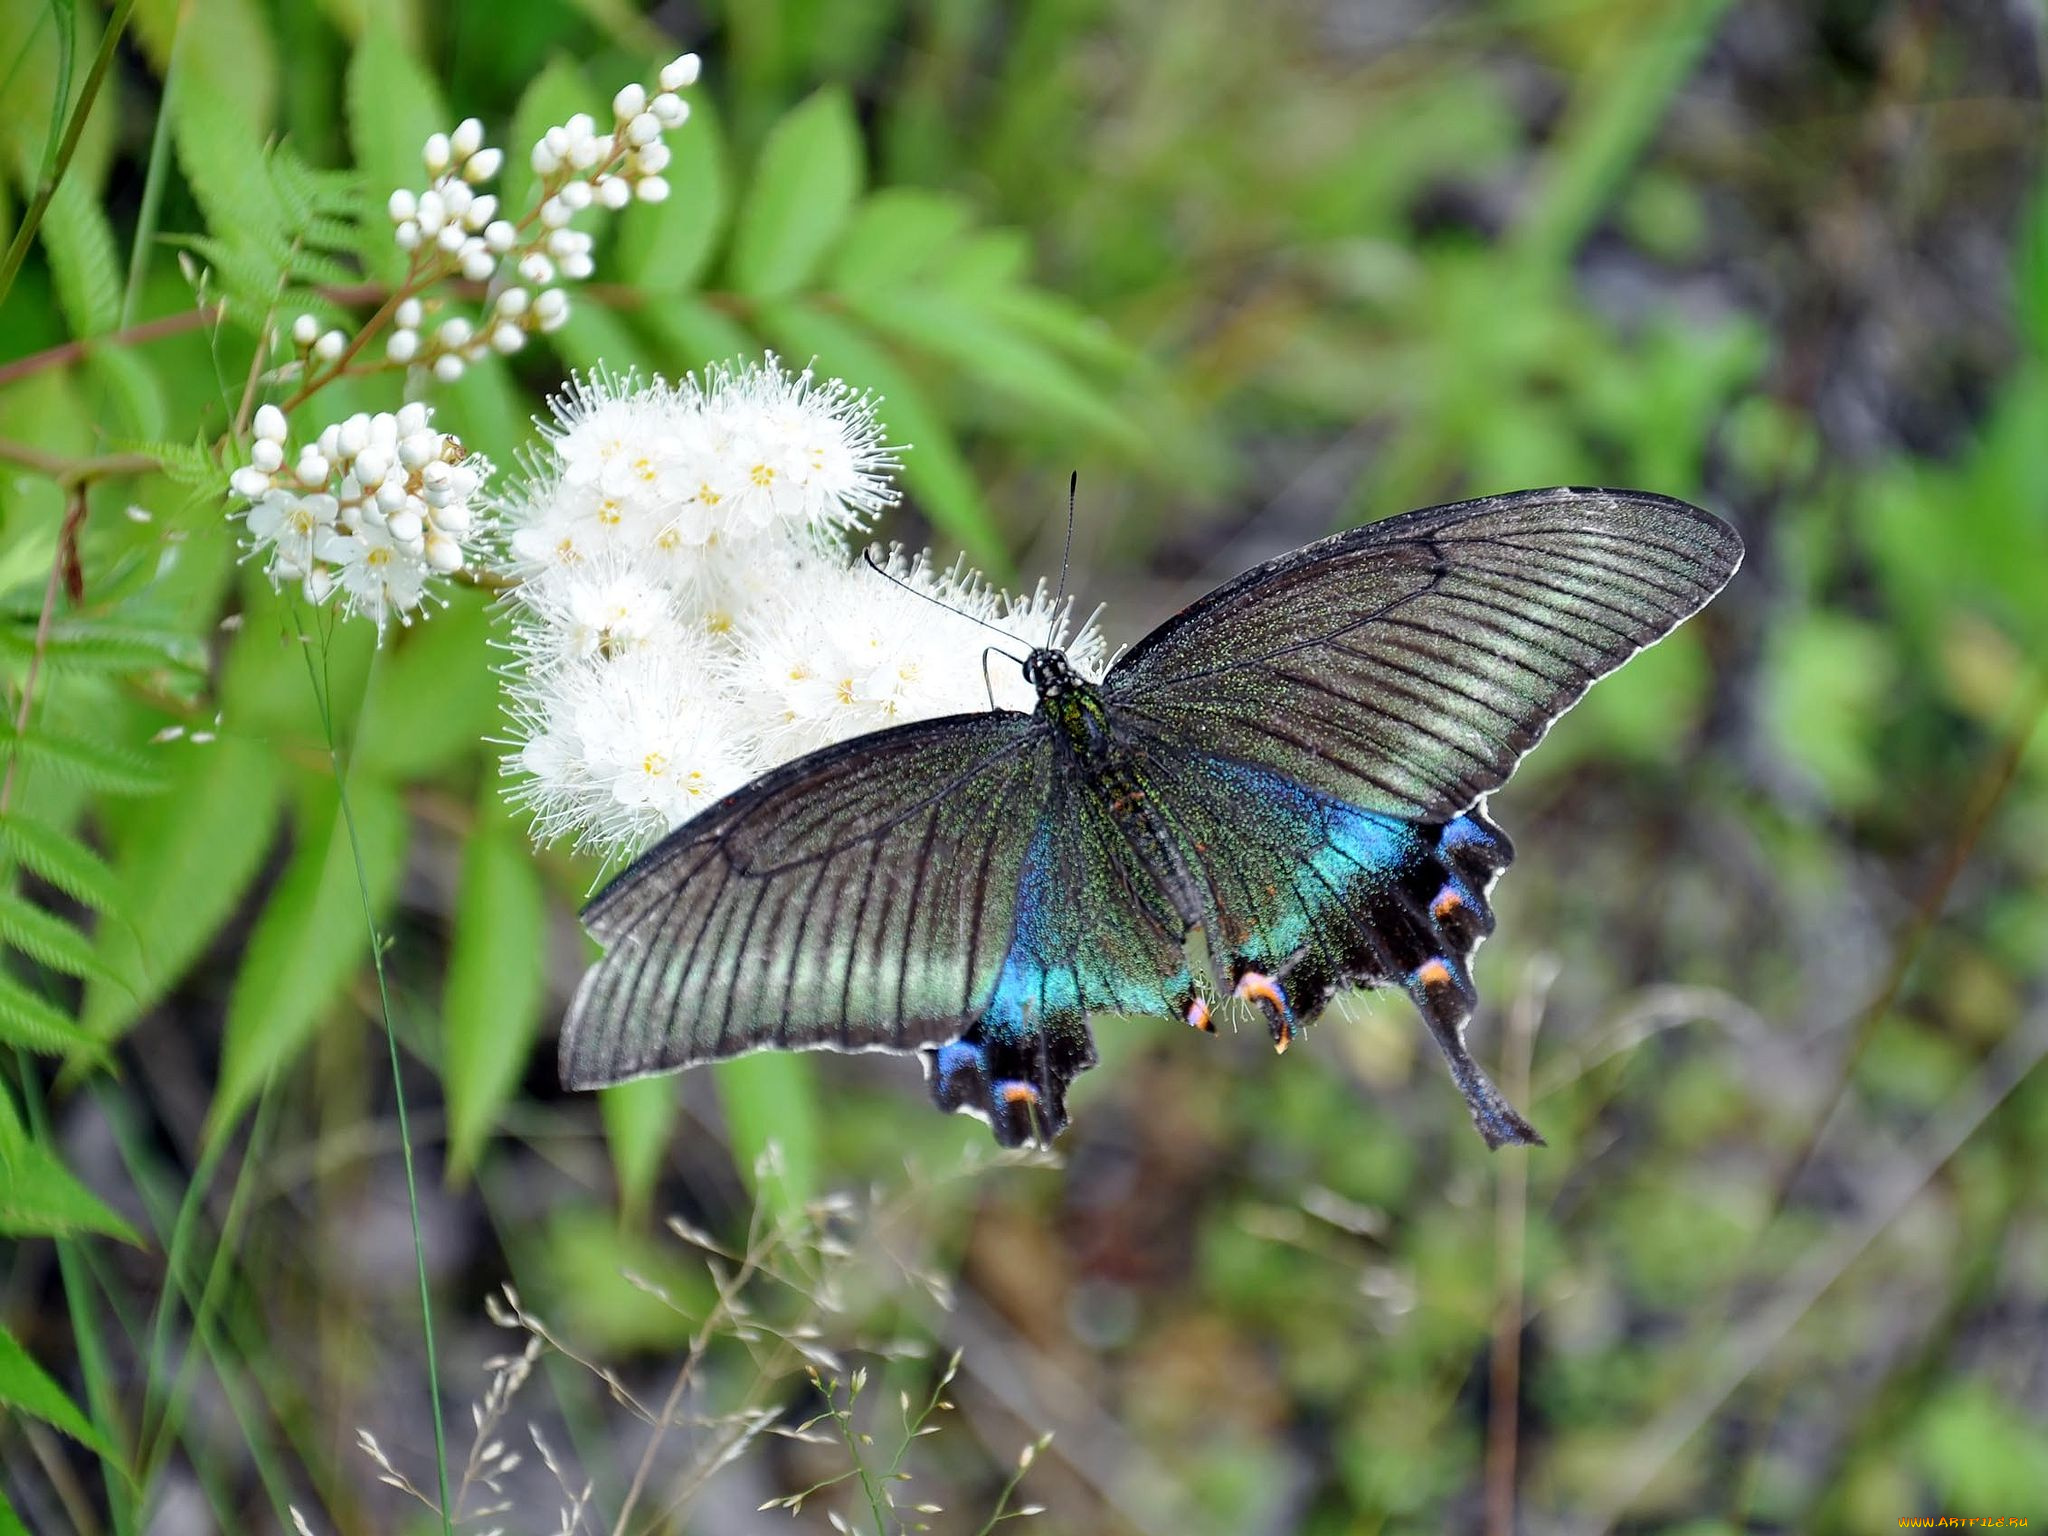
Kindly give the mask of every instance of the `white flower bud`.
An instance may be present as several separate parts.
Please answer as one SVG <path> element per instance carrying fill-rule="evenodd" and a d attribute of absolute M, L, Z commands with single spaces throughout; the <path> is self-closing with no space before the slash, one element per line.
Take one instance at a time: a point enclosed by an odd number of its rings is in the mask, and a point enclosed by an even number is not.
<path fill-rule="evenodd" d="M 532 251 L 521 258 L 518 269 L 521 276 L 528 282 L 538 286 L 551 282 L 555 275 L 554 265 L 547 255 L 539 251 Z"/>
<path fill-rule="evenodd" d="M 323 362 L 331 362 L 339 357 L 345 349 L 347 339 L 339 329 L 333 329 L 322 334 L 314 344 L 313 351 L 315 358 Z"/>
<path fill-rule="evenodd" d="M 360 488 L 374 490 L 382 484 L 391 470 L 393 456 L 381 447 L 371 446 L 366 448 L 355 458 L 354 473 Z"/>
<path fill-rule="evenodd" d="M 626 85 L 616 93 L 612 103 L 615 117 L 619 121 L 629 120 L 643 111 L 647 100 L 647 93 L 644 87 L 636 82 Z"/>
<path fill-rule="evenodd" d="M 301 485 L 311 488 L 322 487 L 327 483 L 330 473 L 330 464 L 328 459 L 316 450 L 308 449 L 300 457 L 295 468 L 295 475 Z"/>
<path fill-rule="evenodd" d="M 649 176 L 638 181 L 635 187 L 636 196 L 643 202 L 658 203 L 666 200 L 670 191 L 669 183 L 663 178 L 658 176 Z"/>
<path fill-rule="evenodd" d="M 559 228 L 567 224 L 571 216 L 571 211 L 558 194 L 547 199 L 541 206 L 539 216 L 543 226 L 549 228 Z"/>
<path fill-rule="evenodd" d="M 330 460 L 339 455 L 339 424 L 331 424 L 320 433 L 315 445 L 319 453 Z"/>
<path fill-rule="evenodd" d="M 428 430 L 431 418 L 430 408 L 423 402 L 414 401 L 404 404 L 393 416 L 394 435 L 401 439 Z"/>
<path fill-rule="evenodd" d="M 409 498 L 403 481 L 396 477 L 389 477 L 375 491 L 375 500 L 378 510 L 387 516 L 401 510 Z"/>
<path fill-rule="evenodd" d="M 448 169 L 451 158 L 451 146 L 449 136 L 444 133 L 436 133 L 427 138 L 421 155 L 429 175 L 438 177 Z"/>
<path fill-rule="evenodd" d="M 531 153 L 530 162 L 535 173 L 544 178 L 552 175 L 558 170 L 560 161 L 558 152 L 544 139 L 535 143 Z"/>
<path fill-rule="evenodd" d="M 436 334 L 437 344 L 444 348 L 458 348 L 468 341 L 473 333 L 473 327 L 469 321 L 461 317 L 451 317 L 442 323 Z"/>
<path fill-rule="evenodd" d="M 446 483 L 449 506 L 467 501 L 479 488 L 479 477 L 476 471 L 465 464 L 450 465 Z"/>
<path fill-rule="evenodd" d="M 495 195 L 483 194 L 473 198 L 463 213 L 463 221 L 473 231 L 482 231 L 496 218 L 499 202 Z"/>
<path fill-rule="evenodd" d="M 256 438 L 276 444 L 282 444 L 288 436 L 288 423 L 282 410 L 274 404 L 265 403 L 257 408 L 252 422 Z"/>
<path fill-rule="evenodd" d="M 488 280 L 496 267 L 497 260 L 481 239 L 472 238 L 465 243 L 460 254 L 460 264 L 462 275 L 470 281 L 481 282 Z"/>
<path fill-rule="evenodd" d="M 419 431 L 407 435 L 401 442 L 399 448 L 400 462 L 410 470 L 419 470 L 440 458 L 444 441 L 440 434 L 430 431 Z"/>
<path fill-rule="evenodd" d="M 369 439 L 371 444 L 394 452 L 398 436 L 397 420 L 390 412 L 380 412 L 369 418 Z"/>
<path fill-rule="evenodd" d="M 444 183 L 441 193 L 442 202 L 449 219 L 459 219 L 464 216 L 476 196 L 466 183 L 459 181 Z"/>
<path fill-rule="evenodd" d="M 387 202 L 387 211 L 393 223 L 402 223 L 413 219 L 417 211 L 417 198 L 411 190 L 399 189 L 392 192 Z"/>
<path fill-rule="evenodd" d="M 464 179 L 473 185 L 478 185 L 489 181 L 497 175 L 502 167 L 504 157 L 502 150 L 494 147 L 486 147 L 470 158 L 463 170 Z"/>
<path fill-rule="evenodd" d="M 394 312 L 395 321 L 399 326 L 415 330 L 420 326 L 424 312 L 422 303 L 417 297 L 403 299 Z"/>
<path fill-rule="evenodd" d="M 458 537 L 471 529 L 473 518 L 465 496 L 464 500 L 453 502 L 447 506 L 436 510 L 433 515 L 434 525 L 441 531 Z"/>
<path fill-rule="evenodd" d="M 451 223 L 443 226 L 435 237 L 437 246 L 444 252 L 453 255 L 461 249 L 467 237 L 461 225 L 456 223 Z"/>
<path fill-rule="evenodd" d="M 393 539 L 403 544 L 409 544 L 420 538 L 423 532 L 423 521 L 416 511 L 407 508 L 390 513 L 388 517 L 387 528 Z"/>
<path fill-rule="evenodd" d="M 522 350 L 525 344 L 525 333 L 518 325 L 511 323 L 501 323 L 492 329 L 489 339 L 492 350 L 503 356 L 511 356 Z"/>
<path fill-rule="evenodd" d="M 386 353 L 389 360 L 400 365 L 410 363 L 417 354 L 419 345 L 419 337 L 416 331 L 402 328 L 394 331 L 386 343 Z"/>
<path fill-rule="evenodd" d="M 595 131 L 595 121 L 589 113 L 579 112 L 572 115 L 562 127 L 566 138 L 572 143 L 590 139 Z"/>
<path fill-rule="evenodd" d="M 281 443 L 259 437 L 251 446 L 251 465 L 267 477 L 276 473 L 283 466 L 284 452 Z"/>
<path fill-rule="evenodd" d="M 477 153 L 482 146 L 484 127 L 476 117 L 470 117 L 461 121 L 448 140 L 453 159 L 465 161 Z"/>
<path fill-rule="evenodd" d="M 568 299 L 566 294 L 559 289 L 549 289 L 536 296 L 533 305 L 533 311 L 538 318 L 544 322 L 566 315 L 568 308 Z"/>
<path fill-rule="evenodd" d="M 579 281 L 589 279 L 594 274 L 594 261 L 588 254 L 578 253 L 561 258 L 559 265 L 562 275 L 566 278 Z"/>
<path fill-rule="evenodd" d="M 653 98 L 649 105 L 648 111 L 667 129 L 677 128 L 687 120 L 690 107 L 677 96 L 666 92 Z"/>
<path fill-rule="evenodd" d="M 627 123 L 624 133 L 626 143 L 636 149 L 658 140 L 662 133 L 662 125 L 651 113 L 642 112 Z"/>
<path fill-rule="evenodd" d="M 367 414 L 357 413 L 340 423 L 337 437 L 338 457 L 345 460 L 354 458 L 362 453 L 370 441 L 370 422 Z"/>
<path fill-rule="evenodd" d="M 310 314 L 302 313 L 294 319 L 291 333 L 294 343 L 302 349 L 311 346 L 317 337 L 319 328 L 316 318 Z"/>
<path fill-rule="evenodd" d="M 664 92 L 676 92 L 694 85 L 701 75 L 701 60 L 696 53 L 687 53 L 679 56 L 663 67 L 659 75 L 659 84 Z"/>
<path fill-rule="evenodd" d="M 430 568 L 442 573 L 452 573 L 461 569 L 464 563 L 464 554 L 459 544 L 453 539 L 437 533 L 426 538 L 425 557 Z"/>
<path fill-rule="evenodd" d="M 503 254 L 511 250 L 517 240 L 517 229 L 510 221 L 497 219 L 490 222 L 482 233 L 487 248 L 497 254 Z"/>
<path fill-rule="evenodd" d="M 461 357 L 451 353 L 442 355 L 434 361 L 433 369 L 435 376 L 444 383 L 453 383 L 461 378 L 467 366 Z"/>
<path fill-rule="evenodd" d="M 572 145 L 568 158 L 571 165 L 578 170 L 588 170 L 607 158 L 611 152 L 611 135 L 579 139 Z"/>
<path fill-rule="evenodd" d="M 269 473 L 254 465 L 240 467 L 230 475 L 229 484 L 232 493 L 246 500 L 255 501 L 272 489 L 272 479 Z"/>
<path fill-rule="evenodd" d="M 666 143 L 657 142 L 648 145 L 637 152 L 632 161 L 633 167 L 638 173 L 645 175 L 661 174 L 671 162 L 671 152 Z"/>
<path fill-rule="evenodd" d="M 632 185 L 621 176 L 606 176 L 594 185 L 598 202 L 608 210 L 617 211 L 626 207 L 632 202 Z"/>
<path fill-rule="evenodd" d="M 524 287 L 512 286 L 501 291 L 495 301 L 495 307 L 498 312 L 506 317 L 515 318 L 525 313 L 530 303 L 530 295 Z"/>
<path fill-rule="evenodd" d="M 563 186 L 557 196 L 562 205 L 572 212 L 580 211 L 590 205 L 593 195 L 589 182 L 579 180 L 570 182 Z"/>
<path fill-rule="evenodd" d="M 408 253 L 417 249 L 422 240 L 422 231 L 420 225 L 415 221 L 408 220 L 398 225 L 394 233 L 394 240 L 399 249 Z"/>

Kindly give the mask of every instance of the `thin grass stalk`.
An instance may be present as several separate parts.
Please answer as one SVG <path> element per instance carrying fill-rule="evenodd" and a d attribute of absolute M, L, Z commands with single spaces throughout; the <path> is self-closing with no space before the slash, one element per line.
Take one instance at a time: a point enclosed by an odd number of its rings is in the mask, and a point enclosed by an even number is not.
<path fill-rule="evenodd" d="M 330 680 L 324 674 L 329 651 L 327 630 L 321 630 L 321 668 L 314 665 L 310 640 L 294 606 L 294 625 L 317 704 L 357 882 L 376 979 L 380 1009 L 388 1051 L 416 1269 L 434 1436 L 438 1511 L 444 1536 L 453 1536 L 453 1513 L 450 1507 L 447 1444 L 439 1380 L 429 1281 L 420 1220 L 416 1170 L 402 1078 L 402 1067 L 384 957 L 384 943 L 376 918 L 347 785 L 347 776 L 333 722 Z"/>

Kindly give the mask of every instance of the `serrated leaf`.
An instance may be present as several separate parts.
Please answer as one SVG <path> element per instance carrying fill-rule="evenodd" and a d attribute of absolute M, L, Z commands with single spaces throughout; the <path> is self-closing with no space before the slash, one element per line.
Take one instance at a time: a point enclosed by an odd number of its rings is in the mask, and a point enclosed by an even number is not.
<path fill-rule="evenodd" d="M 915 293 L 873 292 L 847 298 L 850 310 L 882 333 L 946 361 L 993 392 L 1053 422 L 1066 422 L 1136 459 L 1147 449 L 1144 435 L 1099 389 L 1053 352 L 1015 330 L 980 305 L 941 289 Z"/>
<path fill-rule="evenodd" d="M 173 669 L 191 672 L 204 671 L 207 661 L 203 644 L 187 633 L 105 623 L 66 621 L 53 624 L 42 645 L 44 666 L 72 674 L 128 674 Z M 24 659 L 36 650 L 34 624 L 25 622 L 0 630 L 0 649 Z"/>
<path fill-rule="evenodd" d="M 0 1326 L 0 1405 L 48 1424 L 106 1457 L 112 1454 L 101 1435 L 52 1378 L 39 1367 L 9 1331 Z"/>
<path fill-rule="evenodd" d="M 496 689 L 486 684 L 495 659 L 490 647 L 491 622 L 488 597 L 478 592 L 455 592 L 447 610 L 388 643 L 374 666 L 354 752 L 357 769 L 394 782 L 422 780 L 475 758 L 480 743 L 501 721 Z"/>
<path fill-rule="evenodd" d="M 847 94 L 837 87 L 825 87 L 794 108 L 770 132 L 762 148 L 740 216 L 730 259 L 734 287 L 758 301 L 783 297 L 804 286 L 847 223 L 863 180 L 863 145 Z"/>
<path fill-rule="evenodd" d="M 878 344 L 839 317 L 803 304 L 789 303 L 763 311 L 763 328 L 792 357 L 817 358 L 820 371 L 881 395 L 878 411 L 892 443 L 909 446 L 903 457 L 903 479 L 929 519 L 963 547 L 977 566 L 999 582 L 1010 574 L 1010 557 L 983 500 L 977 481 L 943 420 L 903 367 Z"/>
<path fill-rule="evenodd" d="M 659 204 L 637 202 L 621 215 L 613 258 L 621 280 L 649 294 L 679 294 L 696 288 L 719 248 L 729 213 L 730 196 L 726 146 L 716 111 L 707 100 L 694 101 L 691 119 L 672 136 L 672 157 L 665 175 L 671 194 Z"/>
<path fill-rule="evenodd" d="M 761 351 L 760 345 L 737 320 L 695 298 L 672 298 L 648 305 L 635 316 L 638 328 L 657 344 L 658 352 L 670 365 L 665 371 L 677 374 L 704 369 L 707 365 L 754 357 Z"/>
<path fill-rule="evenodd" d="M 620 1189 L 620 1202 L 623 1213 L 645 1216 L 674 1127 L 679 1107 L 677 1084 L 672 1077 L 646 1077 L 599 1090 L 599 1105 Z"/>
<path fill-rule="evenodd" d="M 0 763 L 12 758 L 22 770 L 39 769 L 92 792 L 110 795 L 141 795 L 158 793 L 167 781 L 161 765 L 148 756 L 31 726 L 27 732 L 0 731 Z"/>
<path fill-rule="evenodd" d="M 546 916 L 542 885 L 530 851 L 512 826 L 487 805 L 484 822 L 465 850 L 455 929 L 443 1005 L 445 1037 L 442 1077 L 448 1104 L 450 1177 L 461 1178 L 472 1168 L 501 1112 L 523 1075 L 541 1019 L 545 980 Z"/>
<path fill-rule="evenodd" d="M 16 813 L 0 816 L 0 850 L 44 880 L 88 906 L 103 912 L 117 912 L 120 906 L 120 886 L 112 871 L 94 851 L 63 830 Z"/>
<path fill-rule="evenodd" d="M 169 105 L 179 164 L 211 228 L 252 239 L 266 231 L 279 231 L 285 227 L 285 216 L 263 162 L 260 133 L 243 101 L 231 90 L 208 90 L 196 75 L 184 73 Z M 272 267 L 273 286 L 278 267 Z"/>
<path fill-rule="evenodd" d="M 220 1079 L 209 1121 L 209 1133 L 216 1136 L 234 1124 L 273 1070 L 286 1066 L 305 1044 L 369 954 L 362 899 L 348 832 L 331 783 L 310 790 L 298 816 L 297 848 L 252 935 L 229 1002 Z M 351 781 L 350 792 L 373 910 L 381 919 L 395 894 L 408 831 L 404 808 L 392 787 L 360 777 Z"/>
<path fill-rule="evenodd" d="M 0 940 L 46 967 L 76 977 L 112 980 L 112 974 L 94 951 L 91 939 L 74 925 L 11 892 L 0 890 Z"/>
<path fill-rule="evenodd" d="M 142 1241 L 132 1227 L 73 1175 L 49 1149 L 23 1135 L 0 1151 L 0 1234 L 11 1238 L 60 1237 L 98 1233 L 140 1246 Z"/>
<path fill-rule="evenodd" d="M 100 924 L 97 950 L 114 983 L 89 986 L 80 1012 L 83 1025 L 96 1040 L 111 1040 L 175 983 L 235 911 L 275 837 L 283 791 L 282 768 L 278 752 L 265 742 L 226 736 L 211 744 L 193 746 L 177 754 L 168 791 L 120 840 L 113 877 L 121 883 L 120 905 L 128 921 Z"/>
<path fill-rule="evenodd" d="M 76 1055 L 93 1060 L 100 1054 L 96 1043 L 65 1013 L 4 972 L 0 972 L 0 1041 L 43 1055 Z"/>
<path fill-rule="evenodd" d="M 912 188 L 886 188 L 871 195 L 861 204 L 834 256 L 829 287 L 841 295 L 881 288 L 913 286 L 936 265 L 949 246 L 968 229 L 972 217 L 970 205 L 955 195 Z"/>
<path fill-rule="evenodd" d="M 430 135 L 454 128 L 434 76 L 413 55 L 395 29 L 382 20 L 369 28 L 350 60 L 346 82 L 350 143 L 371 204 L 379 204 L 393 189 L 423 187 L 426 178 L 420 154 Z M 364 218 L 360 254 L 365 266 L 389 283 L 402 278 L 408 259 L 392 240 L 389 225 L 373 212 Z"/>
<path fill-rule="evenodd" d="M 60 308 L 75 336 L 89 336 L 113 329 L 119 321 L 122 278 L 111 227 L 85 177 L 66 175 L 49 201 L 39 234 L 50 266 Z"/>

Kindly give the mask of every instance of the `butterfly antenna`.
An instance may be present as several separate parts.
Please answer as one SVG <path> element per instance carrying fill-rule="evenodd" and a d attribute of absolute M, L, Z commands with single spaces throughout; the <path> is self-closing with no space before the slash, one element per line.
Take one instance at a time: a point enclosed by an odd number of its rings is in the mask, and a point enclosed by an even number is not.
<path fill-rule="evenodd" d="M 875 560 L 872 549 L 863 550 L 862 559 L 869 569 L 905 591 L 946 611 L 1000 635 L 1014 642 L 1017 638 L 1009 632 L 930 593 L 922 591 L 891 572 Z M 1022 660 L 991 646 L 990 649 L 1022 665 Z"/>
<path fill-rule="evenodd" d="M 1058 588 L 1050 615 L 1046 647 L 1050 647 L 1057 633 L 1061 603 L 1064 599 L 1074 532 L 1078 481 L 1078 470 L 1070 471 L 1069 502 L 1069 514 L 1064 541 Z"/>

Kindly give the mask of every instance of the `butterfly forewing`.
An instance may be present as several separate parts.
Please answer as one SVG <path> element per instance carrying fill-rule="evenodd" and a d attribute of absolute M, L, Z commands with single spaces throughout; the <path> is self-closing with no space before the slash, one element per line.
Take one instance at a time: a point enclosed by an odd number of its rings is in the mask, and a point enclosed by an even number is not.
<path fill-rule="evenodd" d="M 1723 586 L 1741 559 L 1741 542 L 1720 520 L 1683 503 L 1641 493 L 1563 489 L 1522 493 L 1411 513 L 1325 540 L 1251 571 L 1203 598 L 1136 645 L 1110 673 L 1103 691 L 1115 708 L 1152 732 L 1273 769 L 1372 812 L 1428 822 L 1446 821 L 1506 780 L 1518 760 L 1591 683 L 1676 626 Z"/>
<path fill-rule="evenodd" d="M 1023 856 L 1049 795 L 1053 747 L 1042 725 L 1029 716 L 1000 712 L 903 726 L 801 759 L 752 783 L 677 830 L 605 889 L 584 915 L 585 925 L 607 950 L 580 985 L 562 1039 L 562 1072 L 570 1087 L 596 1086 L 767 1046 L 907 1049 L 949 1038 L 979 1014 L 1009 950 Z"/>

